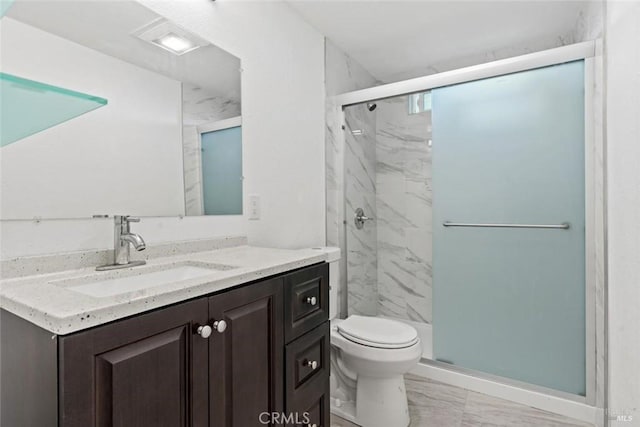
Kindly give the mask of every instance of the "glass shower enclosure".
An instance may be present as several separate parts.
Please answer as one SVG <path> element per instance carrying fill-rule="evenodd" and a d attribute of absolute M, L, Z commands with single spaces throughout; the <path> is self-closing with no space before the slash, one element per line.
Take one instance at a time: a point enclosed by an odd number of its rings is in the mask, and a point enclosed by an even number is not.
<path fill-rule="evenodd" d="M 388 317 L 412 324 L 419 332 L 425 346 L 424 357 L 442 365 L 498 377 L 579 396 L 587 395 L 587 346 L 585 216 L 585 61 L 578 60 L 431 89 L 433 90 L 345 106 L 344 198 L 348 302 L 348 313 Z M 368 220 L 358 222 L 355 214 L 358 208 Z"/>

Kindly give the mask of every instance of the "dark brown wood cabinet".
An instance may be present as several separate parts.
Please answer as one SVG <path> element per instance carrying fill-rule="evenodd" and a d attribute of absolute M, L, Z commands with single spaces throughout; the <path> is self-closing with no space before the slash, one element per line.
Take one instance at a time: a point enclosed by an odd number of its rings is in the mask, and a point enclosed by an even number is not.
<path fill-rule="evenodd" d="M 329 384 L 328 265 L 320 264 L 156 310 L 65 336 L 55 336 L 36 326 L 3 310 L 1 314 L 2 426 L 37 427 L 245 427 L 265 425 L 263 421 L 296 413 L 294 419 L 309 419 L 310 423 L 301 424 L 276 422 L 271 425 L 304 425 L 329 426 L 328 390 Z"/>
<path fill-rule="evenodd" d="M 208 407 L 208 355 L 207 342 L 192 332 L 195 326 L 208 322 L 208 308 L 206 299 L 199 299 L 59 338 L 59 375 L 60 425 L 66 427 L 81 427 L 92 426 L 101 427 L 164 426 L 169 427 L 208 426 L 208 414 L 201 409 Z"/>
<path fill-rule="evenodd" d="M 328 396 L 324 397 L 329 387 L 330 359 L 330 346 L 329 321 L 324 323 L 286 346 L 285 368 L 286 398 L 286 413 L 307 413 L 310 418 L 315 420 L 307 424 L 321 426 L 328 426 L 329 413 Z"/>
<path fill-rule="evenodd" d="M 330 426 L 330 420 L 329 393 L 324 391 L 321 393 L 313 395 L 308 395 L 306 401 L 298 403 L 298 405 L 291 408 L 292 413 L 305 414 L 306 416 L 302 423 L 295 424 L 296 426 L 303 427 L 315 426 L 320 427 Z"/>
<path fill-rule="evenodd" d="M 319 427 L 329 427 L 330 410 L 329 404 L 330 345 L 329 303 L 329 289 L 328 264 L 324 264 L 306 268 L 286 275 L 284 279 L 285 299 L 285 376 L 285 414 L 293 413 L 309 419 L 309 423 L 296 425 L 315 425 Z"/>
<path fill-rule="evenodd" d="M 209 311 L 212 321 L 220 323 L 224 320 L 226 327 L 220 334 L 215 330 L 209 340 L 210 368 L 210 427 L 255 426 L 260 425 L 259 418 L 261 413 L 277 413 L 282 411 L 283 393 L 282 357 L 283 349 L 283 339 L 282 278 L 276 278 L 214 296 L 209 298 Z"/>

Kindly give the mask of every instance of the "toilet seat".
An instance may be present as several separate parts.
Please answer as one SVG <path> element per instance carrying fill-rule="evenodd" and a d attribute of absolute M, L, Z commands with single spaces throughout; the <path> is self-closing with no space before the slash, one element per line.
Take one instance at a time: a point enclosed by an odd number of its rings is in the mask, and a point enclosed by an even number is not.
<path fill-rule="evenodd" d="M 352 315 L 337 325 L 337 330 L 341 336 L 352 342 L 370 347 L 385 349 L 397 349 L 410 347 L 416 344 L 419 340 L 417 332 L 414 328 L 404 323 L 388 319 L 356 315 Z"/>

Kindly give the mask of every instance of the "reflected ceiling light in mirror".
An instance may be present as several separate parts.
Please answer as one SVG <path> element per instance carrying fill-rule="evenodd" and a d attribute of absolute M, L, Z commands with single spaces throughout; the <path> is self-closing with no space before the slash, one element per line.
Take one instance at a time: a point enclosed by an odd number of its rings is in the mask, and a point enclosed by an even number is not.
<path fill-rule="evenodd" d="M 154 41 L 154 44 L 160 45 L 162 47 L 176 53 L 181 54 L 193 49 L 194 47 L 193 43 L 189 40 L 176 35 L 172 33 L 170 33 Z"/>
<path fill-rule="evenodd" d="M 176 55 L 182 55 L 209 44 L 207 41 L 177 26 L 177 25 L 162 18 L 159 18 L 133 32 L 132 35 L 172 53 Z"/>

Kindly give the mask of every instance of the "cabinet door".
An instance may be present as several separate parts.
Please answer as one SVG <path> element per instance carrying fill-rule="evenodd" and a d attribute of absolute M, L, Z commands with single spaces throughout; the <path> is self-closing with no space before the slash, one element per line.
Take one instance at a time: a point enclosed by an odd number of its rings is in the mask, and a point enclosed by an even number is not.
<path fill-rule="evenodd" d="M 310 395 L 307 400 L 296 404 L 295 406 L 291 407 L 290 412 L 296 414 L 295 420 L 303 422 L 295 424 L 298 427 L 329 427 L 330 425 L 329 393 L 327 392 L 317 395 Z M 326 388 L 328 389 L 328 379 Z"/>
<path fill-rule="evenodd" d="M 208 422 L 208 353 L 207 340 L 194 333 L 197 324 L 207 323 L 207 298 L 197 300 L 159 310 L 60 338 L 59 374 L 60 378 L 60 426 L 65 427 L 159 427 L 206 426 Z"/>
<path fill-rule="evenodd" d="M 281 412 L 283 405 L 283 335 L 282 278 L 276 278 L 210 297 L 209 310 L 212 322 L 226 321 L 226 329 L 221 332 L 214 331 L 209 341 L 210 361 L 210 427 L 242 427 L 262 425 L 259 418 L 261 413 Z"/>

